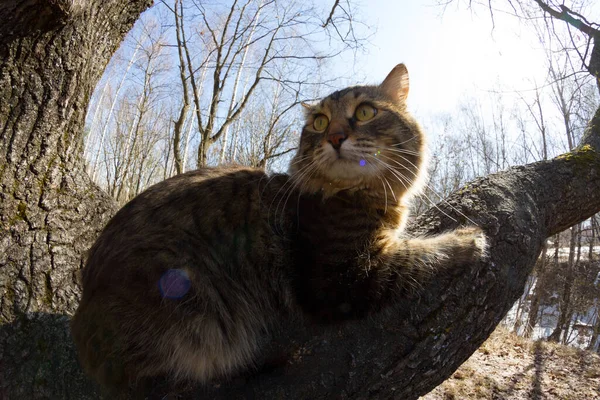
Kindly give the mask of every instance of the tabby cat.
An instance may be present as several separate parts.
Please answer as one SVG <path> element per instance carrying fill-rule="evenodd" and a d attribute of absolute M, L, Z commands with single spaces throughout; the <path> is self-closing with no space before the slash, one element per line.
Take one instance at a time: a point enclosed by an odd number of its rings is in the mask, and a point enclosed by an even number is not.
<path fill-rule="evenodd" d="M 324 324 L 351 318 L 360 318 L 385 307 L 434 274 L 453 266 L 475 262 L 485 254 L 486 238 L 478 227 L 467 227 L 433 237 L 403 238 L 400 232 L 407 217 L 406 202 L 423 181 L 425 138 L 417 123 L 407 112 L 405 102 L 409 88 L 407 68 L 402 64 L 396 66 L 379 86 L 355 86 L 331 94 L 316 105 L 306 106 L 306 123 L 288 174 L 267 175 L 264 171 L 250 168 L 208 168 L 182 174 L 155 185 L 129 202 L 110 221 L 90 251 L 83 273 L 83 297 L 72 322 L 72 331 L 84 369 L 105 387 L 120 391 L 152 377 L 166 376 L 173 381 L 217 382 L 254 366 L 262 347 L 285 315 L 302 315 L 314 323 Z"/>

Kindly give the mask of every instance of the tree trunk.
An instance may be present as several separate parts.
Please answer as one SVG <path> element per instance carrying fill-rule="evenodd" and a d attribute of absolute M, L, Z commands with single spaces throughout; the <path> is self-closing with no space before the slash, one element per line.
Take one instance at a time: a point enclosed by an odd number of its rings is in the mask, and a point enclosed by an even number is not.
<path fill-rule="evenodd" d="M 521 329 L 522 323 L 522 317 L 526 304 L 526 300 L 528 297 L 532 287 L 533 283 L 533 277 L 529 276 L 529 282 L 525 286 L 525 290 L 523 294 L 519 297 L 516 309 L 515 316 L 515 321 L 512 329 L 515 334 L 519 335 Z"/>
<path fill-rule="evenodd" d="M 597 344 L 600 333 L 600 303 L 597 297 L 594 301 L 594 306 L 595 310 L 593 318 L 593 323 L 592 334 L 588 345 L 587 350 L 593 351 L 597 349 Z M 591 218 L 591 238 L 589 246 L 588 260 L 591 266 L 595 262 L 594 257 L 594 247 L 596 243 L 596 238 L 600 236 L 598 233 L 599 228 L 596 219 L 597 215 Z M 595 278 L 597 279 L 593 282 L 597 285 L 599 283 L 600 275 Z"/>
<path fill-rule="evenodd" d="M 600 307 L 598 304 L 598 299 L 595 299 L 595 313 L 593 321 L 594 321 L 592 330 L 592 334 L 590 340 L 586 349 L 590 351 L 598 350 L 597 349 L 598 338 L 600 333 Z"/>
<path fill-rule="evenodd" d="M 531 298 L 529 311 L 527 321 L 523 335 L 526 338 L 530 338 L 537 323 L 539 311 L 540 302 L 545 282 L 545 276 L 546 272 L 545 268 L 547 261 L 546 259 L 547 255 L 547 243 L 545 242 L 542 249 L 542 253 L 538 261 L 537 277 Z"/>
<path fill-rule="evenodd" d="M 185 37 L 183 23 L 183 7 L 179 0 L 175 0 L 173 11 L 176 28 L 176 36 L 179 60 L 179 75 L 182 86 L 182 97 L 183 103 L 181 107 L 179 117 L 174 123 L 173 149 L 174 159 L 177 174 L 180 174 L 184 172 L 183 163 L 181 153 L 181 135 L 190 106 L 190 103 L 187 80 L 185 74 L 186 69 L 185 60 L 183 53 L 183 47 L 188 45 L 185 42 Z"/>
<path fill-rule="evenodd" d="M 74 312 L 80 295 L 78 272 L 82 265 L 85 252 L 114 210 L 114 202 L 91 181 L 85 172 L 81 154 L 84 119 L 90 96 L 109 59 L 142 10 L 149 6 L 150 1 L 91 1 L 85 2 L 16 0 L 0 2 L 0 132 L 0 398 L 85 398 L 76 388 L 89 386 L 77 368 L 68 332 L 68 319 L 60 314 Z"/>
<path fill-rule="evenodd" d="M 566 339 L 566 332 L 571 321 L 572 312 L 571 301 L 572 292 L 575 275 L 575 249 L 577 237 L 579 233 L 580 224 L 571 228 L 571 234 L 569 251 L 569 255 L 563 288 L 559 302 L 559 314 L 556 327 L 548 338 L 549 341 L 559 342 L 563 337 L 563 344 Z"/>

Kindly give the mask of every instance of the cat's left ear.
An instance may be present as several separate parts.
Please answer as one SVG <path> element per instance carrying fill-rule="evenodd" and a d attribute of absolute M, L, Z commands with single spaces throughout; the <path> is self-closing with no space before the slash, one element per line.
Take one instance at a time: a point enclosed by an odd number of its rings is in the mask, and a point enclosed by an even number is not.
<path fill-rule="evenodd" d="M 399 103 L 405 102 L 408 95 L 409 87 L 409 80 L 407 68 L 404 64 L 397 64 L 380 85 L 380 89 L 389 97 Z"/>

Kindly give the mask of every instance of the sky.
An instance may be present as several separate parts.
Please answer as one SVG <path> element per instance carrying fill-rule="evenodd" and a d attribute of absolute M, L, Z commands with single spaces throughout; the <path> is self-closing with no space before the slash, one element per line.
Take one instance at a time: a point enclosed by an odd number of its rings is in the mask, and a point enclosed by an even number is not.
<path fill-rule="evenodd" d="M 463 4 L 459 6 L 453 4 L 445 8 L 435 5 L 434 0 L 393 1 L 389 0 L 371 0 L 359 3 L 360 16 L 370 27 L 374 27 L 367 54 L 357 55 L 355 64 L 351 69 L 358 78 L 366 77 L 368 83 L 381 82 L 396 63 L 403 62 L 408 66 L 410 78 L 409 108 L 418 114 L 433 114 L 452 111 L 461 98 L 501 87 L 507 90 L 524 90 L 533 88 L 533 79 L 543 82 L 546 75 L 542 47 L 529 24 L 516 17 L 495 11 L 493 24 L 488 7 L 480 6 L 470 10 Z M 338 68 L 342 71 L 352 63 L 347 56 Z M 590 13 L 600 17 L 600 3 Z"/>
<path fill-rule="evenodd" d="M 465 114 L 459 107 L 476 103 L 479 113 L 486 119 L 486 123 L 496 123 L 494 106 L 500 105 L 509 115 L 516 106 L 523 106 L 521 96 L 525 93 L 533 94 L 532 88 L 546 83 L 547 72 L 545 51 L 529 21 L 495 10 L 493 21 L 486 0 L 481 0 L 484 5 L 475 5 L 471 10 L 466 6 L 467 0 L 451 0 L 450 5 L 445 8 L 436 4 L 440 0 L 349 0 L 353 6 L 353 16 L 363 24 L 354 24 L 360 35 L 369 37 L 362 50 L 355 52 L 349 51 L 325 64 L 324 77 L 336 82 L 333 86 L 323 85 L 319 89 L 321 96 L 353 84 L 379 84 L 398 62 L 407 64 L 410 77 L 410 92 L 408 98 L 408 108 L 425 129 L 431 139 L 443 138 L 444 128 L 439 125 L 447 118 Z M 323 11 L 319 20 L 325 21 L 335 0 L 314 0 Z M 582 13 L 592 21 L 600 21 L 600 1 L 596 1 L 595 7 Z M 159 20 L 160 10 L 171 16 L 159 1 L 145 16 Z M 107 79 L 119 79 L 126 74 L 109 66 L 106 73 Z M 225 7 L 232 0 L 215 0 L 212 5 Z M 562 134 L 559 139 L 561 152 L 569 148 Z M 521 132 L 513 128 L 510 132 L 513 145 L 518 140 L 514 137 Z M 323 40 L 313 47 L 329 43 L 323 34 Z M 179 64 L 173 53 L 172 67 Z M 296 115 L 301 119 L 301 108 L 297 106 Z M 493 4 L 507 4 L 505 0 L 496 0 Z M 563 21 L 555 21 L 557 26 L 565 27 Z M 518 0 L 528 4 L 534 4 L 532 0 Z M 503 93 L 500 102 L 497 94 L 498 90 Z M 114 67 L 124 69 L 123 62 Z M 94 120 L 92 111 L 87 120 Z M 123 58 L 129 60 L 126 49 Z M 132 51 L 134 39 L 129 44 Z M 592 0 L 573 0 L 579 2 Z M 105 86 L 100 84 L 98 90 Z"/>
<path fill-rule="evenodd" d="M 464 0 L 453 0 L 445 7 L 437 5 L 438 0 L 350 0 L 355 18 L 362 23 L 354 24 L 359 33 L 370 38 L 362 51 L 345 53 L 332 62 L 331 77 L 341 77 L 339 89 L 348 85 L 380 83 L 396 64 L 403 62 L 408 66 L 411 85 L 409 97 L 409 108 L 418 115 L 434 115 L 440 113 L 451 113 L 465 96 L 478 97 L 488 91 L 501 88 L 508 91 L 533 89 L 535 81 L 543 83 L 546 76 L 544 51 L 530 23 L 512 15 L 495 10 L 493 22 L 486 1 L 469 9 Z M 600 20 L 600 0 L 584 13 L 591 21 Z M 314 0 L 322 9 L 324 21 L 335 0 Z M 492 4 L 506 4 L 505 0 L 499 0 Z M 162 5 L 157 2 L 154 11 Z M 225 3 L 230 0 L 216 0 Z M 591 2 L 595 0 L 574 0 Z M 521 0 L 528 3 L 534 0 Z"/>

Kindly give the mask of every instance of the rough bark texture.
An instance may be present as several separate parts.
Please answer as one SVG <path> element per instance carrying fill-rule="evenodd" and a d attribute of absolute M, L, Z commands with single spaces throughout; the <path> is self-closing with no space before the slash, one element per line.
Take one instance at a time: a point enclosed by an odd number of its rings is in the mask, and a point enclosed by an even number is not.
<path fill-rule="evenodd" d="M 79 371 L 68 329 L 68 314 L 75 308 L 79 294 L 77 276 L 83 253 L 113 211 L 113 204 L 86 176 L 78 158 L 85 111 L 92 90 L 114 49 L 149 1 L 64 1 L 21 0 L 0 3 L 0 310 L 0 398 L 98 399 L 97 389 Z M 447 378 L 487 337 L 520 294 L 546 237 L 600 212 L 600 114 L 599 110 L 578 150 L 555 159 L 516 168 L 475 181 L 451 197 L 449 203 L 487 230 L 491 244 L 489 261 L 431 281 L 418 298 L 410 299 L 376 317 L 323 330 L 308 326 L 287 325 L 272 343 L 273 354 L 287 353 L 291 356 L 285 366 L 212 387 L 186 393 L 191 398 L 323 399 L 340 398 L 413 399 L 425 393 Z M 438 232 L 468 223 L 463 216 L 444 204 L 420 217 L 409 229 L 414 233 Z"/>
<path fill-rule="evenodd" d="M 16 0 L 0 2 L 0 132 L 0 398 L 84 398 L 68 389 L 84 381 L 81 375 L 66 379 L 77 371 L 65 316 L 76 308 L 80 292 L 78 273 L 85 252 L 114 210 L 114 202 L 94 185 L 84 172 L 80 155 L 85 114 L 90 96 L 108 61 L 126 33 L 151 1 L 70 1 Z"/>

